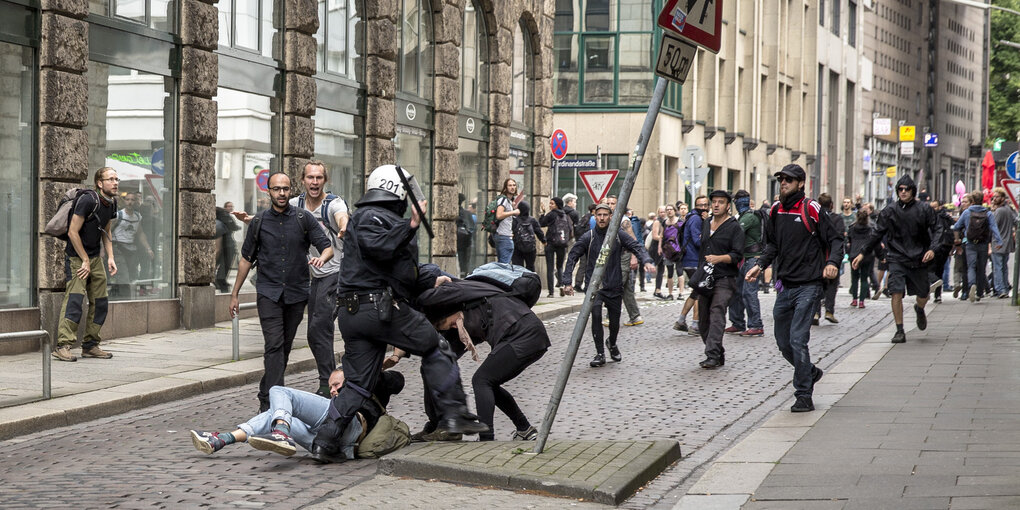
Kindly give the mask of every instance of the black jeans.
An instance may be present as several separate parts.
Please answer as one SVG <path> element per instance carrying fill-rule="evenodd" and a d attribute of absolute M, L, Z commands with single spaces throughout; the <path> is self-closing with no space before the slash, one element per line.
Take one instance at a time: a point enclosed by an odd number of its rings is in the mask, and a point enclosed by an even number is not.
<path fill-rule="evenodd" d="M 307 340 L 310 349 L 316 362 L 320 385 L 328 385 L 329 376 L 336 367 L 334 348 L 334 317 L 336 301 L 336 287 L 339 273 L 335 273 L 319 278 L 312 278 L 310 288 L 308 307 Z"/>
<path fill-rule="evenodd" d="M 442 418 L 453 418 L 467 413 L 466 399 L 455 355 L 447 341 L 436 331 L 423 314 L 414 310 L 406 303 L 399 303 L 399 308 L 393 307 L 391 321 L 381 322 L 375 303 L 362 303 L 354 314 L 341 305 L 338 320 L 338 325 L 345 342 L 345 351 L 342 361 L 346 382 L 337 397 L 333 398 L 329 413 L 330 418 L 341 420 L 344 427 L 369 397 L 377 383 L 387 343 L 422 358 L 421 372 Z"/>
<path fill-rule="evenodd" d="M 662 258 L 657 263 L 656 268 L 656 290 L 661 290 L 663 278 L 665 276 L 669 279 L 674 278 L 674 269 L 678 279 L 682 274 L 682 266 L 680 260 L 672 261 Z M 679 282 L 676 282 L 678 286 L 679 289 Z"/>
<path fill-rule="evenodd" d="M 482 363 L 472 378 L 477 413 L 479 421 L 489 426 L 490 432 L 480 434 L 480 440 L 494 440 L 494 410 L 498 407 L 512 422 L 517 430 L 526 430 L 531 424 L 513 397 L 502 385 L 520 375 L 525 369 L 543 356 L 545 351 L 532 354 L 522 359 L 518 358 L 509 342 L 500 345 L 490 353 Z"/>
<path fill-rule="evenodd" d="M 610 347 L 615 347 L 620 326 L 620 320 L 622 304 L 622 291 L 615 291 L 609 295 L 604 294 L 605 291 L 600 291 L 595 294 L 592 302 L 591 321 L 591 330 L 597 353 L 604 355 L 604 334 L 602 322 L 602 306 L 606 306 L 609 323 L 609 336 L 608 343 Z"/>
<path fill-rule="evenodd" d="M 550 294 L 553 293 L 555 287 L 563 286 L 561 278 L 565 261 L 566 247 L 554 247 L 547 244 L 545 248 L 545 253 L 547 268 L 547 281 Z"/>
<path fill-rule="evenodd" d="M 284 386 L 284 376 L 296 331 L 303 317 L 307 300 L 285 305 L 282 300 L 274 301 L 260 294 L 257 297 L 257 308 L 264 339 L 264 374 L 260 383 L 258 395 L 261 412 L 269 409 L 269 389 L 273 386 Z"/>
<path fill-rule="evenodd" d="M 869 275 L 871 275 L 874 263 L 874 261 L 867 262 L 861 261 L 857 269 L 851 268 L 851 286 L 850 290 L 853 300 L 867 300 L 870 296 L 870 288 L 868 284 Z"/>
<path fill-rule="evenodd" d="M 822 307 L 824 304 L 825 312 L 834 313 L 836 295 L 838 290 L 838 279 L 823 279 L 822 284 L 822 291 L 818 301 L 815 306 L 814 313 L 820 316 L 822 311 Z"/>
<path fill-rule="evenodd" d="M 705 346 L 706 357 L 715 360 L 723 360 L 725 351 L 723 344 L 724 331 L 726 324 L 726 314 L 729 303 L 736 290 L 736 277 L 729 276 L 716 279 L 713 294 L 709 296 L 698 295 L 699 317 L 699 332 Z"/>
<path fill-rule="evenodd" d="M 524 253 L 514 249 L 511 259 L 511 262 L 515 265 L 520 265 L 531 271 L 535 271 L 535 263 L 537 252 Z"/>

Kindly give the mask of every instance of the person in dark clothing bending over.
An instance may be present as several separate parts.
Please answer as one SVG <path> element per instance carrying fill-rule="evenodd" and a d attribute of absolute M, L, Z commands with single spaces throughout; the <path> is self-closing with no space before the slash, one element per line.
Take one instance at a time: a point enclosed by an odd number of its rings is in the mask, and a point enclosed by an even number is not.
<path fill-rule="evenodd" d="M 258 261 L 256 286 L 258 314 L 265 342 L 264 357 L 265 372 L 260 383 L 258 396 L 261 412 L 269 409 L 269 391 L 272 386 L 284 386 L 284 375 L 296 330 L 302 319 L 309 296 L 310 283 L 308 266 L 320 268 L 333 257 L 333 251 L 330 242 L 312 215 L 290 205 L 291 180 L 285 173 L 280 172 L 270 176 L 268 186 L 272 207 L 257 214 L 252 220 L 243 244 L 235 283 L 231 294 L 230 309 L 231 316 L 235 316 L 239 310 L 238 294 L 253 265 Z M 317 257 L 308 257 L 309 246 L 314 246 L 321 255 Z"/>
<path fill-rule="evenodd" d="M 442 415 L 440 428 L 452 433 L 473 434 L 490 430 L 469 413 L 455 356 L 448 342 L 436 331 L 423 314 L 413 309 L 409 303 L 424 291 L 449 278 L 436 273 L 419 271 L 416 235 L 422 219 L 414 207 L 409 219 L 405 219 L 408 192 L 398 172 L 402 172 L 408 180 L 414 176 L 393 165 L 383 165 L 373 170 L 366 182 L 366 191 L 349 221 L 347 234 L 343 239 L 344 260 L 338 286 L 339 328 L 346 344 L 342 362 L 346 383 L 330 404 L 329 417 L 320 429 L 313 445 L 313 452 L 326 456 L 333 454 L 340 435 L 374 389 L 388 344 L 422 358 L 422 374 Z M 426 210 L 426 201 L 419 201 L 421 210 Z"/>
<path fill-rule="evenodd" d="M 514 423 L 515 431 L 511 436 L 511 440 L 533 440 L 537 438 L 537 431 L 524 414 L 513 397 L 502 385 L 519 376 L 525 369 L 543 356 L 551 344 L 543 323 L 523 301 L 490 284 L 477 281 L 458 280 L 444 283 L 423 293 L 419 299 L 429 320 L 442 332 L 459 357 L 468 350 L 472 351 L 473 359 L 478 360 L 472 345 L 485 341 L 490 345 L 491 351 L 474 374 L 472 381 L 479 420 L 491 430 L 480 434 L 479 441 L 494 441 L 493 423 L 494 411 L 497 407 Z"/>
<path fill-rule="evenodd" d="M 864 250 L 869 251 L 881 242 L 885 242 L 888 265 L 888 288 L 892 295 L 891 306 L 896 326 L 892 343 L 901 343 L 906 341 L 903 325 L 903 297 L 905 292 L 918 298 L 914 307 L 918 330 L 926 330 L 927 322 L 924 309 L 932 286 L 928 280 L 928 264 L 934 260 L 936 252 L 942 244 L 943 227 L 935 212 L 927 203 L 916 200 L 917 187 L 911 177 L 905 174 L 898 182 L 896 188 L 898 201 L 884 208 L 879 215 L 876 227 Z M 861 254 L 853 259 L 852 267 L 856 268 L 865 255 Z"/>
<path fill-rule="evenodd" d="M 703 224 L 698 266 L 705 268 L 706 274 L 710 268 L 714 284 L 710 291 L 698 286 L 703 282 L 691 281 L 691 291 L 698 294 L 699 315 L 701 319 L 699 331 L 705 346 L 706 359 L 700 363 L 701 368 L 711 369 L 723 366 L 725 361 L 723 339 L 728 305 L 736 290 L 736 278 L 745 243 L 745 234 L 738 221 L 730 215 L 731 196 L 726 190 L 715 190 L 710 195 L 712 218 Z"/>
<path fill-rule="evenodd" d="M 613 361 L 621 361 L 622 357 L 617 345 L 617 337 L 619 330 L 623 291 L 622 273 L 619 262 L 621 245 L 636 256 L 645 266 L 646 272 L 654 273 L 655 267 L 644 246 L 625 232 L 618 232 L 618 242 L 612 243 L 606 264 L 600 289 L 594 295 L 591 314 L 591 329 L 597 353 L 590 364 L 593 368 L 605 365 L 601 306 L 606 305 L 609 321 L 609 352 Z M 595 209 L 596 227 L 582 234 L 569 252 L 564 273 L 564 281 L 568 282 L 577 261 L 583 255 L 587 257 L 584 272 L 584 284 L 588 286 L 611 220 L 612 208 L 607 204 L 598 204 Z M 567 295 L 573 295 L 573 287 L 568 283 L 564 290 Z"/>
<path fill-rule="evenodd" d="M 794 368 L 793 384 L 795 389 L 796 402 L 791 408 L 792 413 L 814 411 L 812 397 L 814 385 L 824 373 L 812 363 L 808 346 L 813 308 L 821 293 L 822 279 L 836 279 L 843 254 L 843 236 L 824 215 L 819 204 L 805 196 L 804 189 L 806 174 L 799 165 L 789 164 L 774 175 L 780 183 L 780 197 L 773 204 L 766 228 L 766 248 L 756 267 L 747 272 L 745 281 L 754 282 L 761 271 L 775 263 L 774 274 L 777 280 L 777 296 L 773 309 L 775 338 L 779 349 L 783 356 Z"/>

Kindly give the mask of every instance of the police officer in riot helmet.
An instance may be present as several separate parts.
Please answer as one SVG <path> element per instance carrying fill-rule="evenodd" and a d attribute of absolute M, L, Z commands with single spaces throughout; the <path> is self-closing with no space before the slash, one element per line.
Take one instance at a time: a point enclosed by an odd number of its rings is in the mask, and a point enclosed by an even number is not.
<path fill-rule="evenodd" d="M 332 400 L 328 413 L 330 417 L 319 430 L 311 452 L 321 461 L 330 461 L 338 450 L 340 434 L 371 393 L 377 381 L 388 344 L 422 357 L 421 372 L 443 417 L 439 427 L 451 433 L 474 434 L 490 430 L 468 411 L 456 358 L 448 343 L 422 314 L 408 305 L 422 292 L 436 285 L 437 279 L 446 278 L 437 271 L 420 271 L 416 235 L 422 219 L 414 207 L 406 219 L 408 193 L 397 171 L 403 171 L 408 180 L 413 177 L 395 165 L 384 165 L 376 168 L 369 176 L 364 196 L 355 204 L 357 208 L 349 221 L 347 235 L 343 238 L 344 260 L 338 283 L 338 324 L 346 345 L 342 363 L 346 383 Z M 425 211 L 426 201 L 419 201 L 421 209 Z"/>

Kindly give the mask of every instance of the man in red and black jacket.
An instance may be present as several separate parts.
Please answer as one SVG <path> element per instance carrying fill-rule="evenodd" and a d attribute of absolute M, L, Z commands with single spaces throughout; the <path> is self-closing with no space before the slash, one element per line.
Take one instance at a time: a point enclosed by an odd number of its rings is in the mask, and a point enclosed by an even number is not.
<path fill-rule="evenodd" d="M 796 402 L 791 408 L 791 412 L 805 412 L 814 410 L 812 399 L 813 386 L 822 376 L 822 370 L 812 364 L 808 347 L 813 309 L 821 295 L 823 279 L 836 279 L 843 254 L 843 232 L 836 228 L 817 202 L 806 197 L 804 191 L 806 175 L 800 165 L 790 164 L 774 175 L 780 183 L 780 199 L 773 204 L 766 227 L 766 247 L 756 267 L 747 272 L 745 281 L 755 282 L 761 270 L 774 263 L 774 269 L 778 291 L 773 311 L 776 342 L 784 358 L 794 366 L 794 383 Z"/>

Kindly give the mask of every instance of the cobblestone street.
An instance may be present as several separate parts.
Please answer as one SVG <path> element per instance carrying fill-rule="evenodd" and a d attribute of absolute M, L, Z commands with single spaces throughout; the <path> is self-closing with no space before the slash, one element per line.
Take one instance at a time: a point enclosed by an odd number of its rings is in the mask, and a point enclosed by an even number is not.
<path fill-rule="evenodd" d="M 192 448 L 187 429 L 230 430 L 257 410 L 256 385 L 248 385 L 136 411 L 101 420 L 21 437 L 0 443 L 2 485 L 0 495 L 4 508 L 74 505 L 111 508 L 215 506 L 220 507 L 297 507 L 313 504 L 324 509 L 349 505 L 361 508 L 414 508 L 437 500 L 482 502 L 489 508 L 562 508 L 578 502 L 495 490 L 376 476 L 376 461 L 360 461 L 322 467 L 300 454 L 291 459 L 255 450 L 241 443 L 208 457 Z M 778 406 L 789 404 L 792 370 L 779 355 L 771 335 L 757 338 L 726 337 L 727 362 L 724 368 L 707 372 L 696 365 L 703 357 L 701 339 L 672 330 L 681 302 L 643 302 L 644 325 L 622 328 L 619 342 L 624 361 L 596 369 L 587 367 L 594 349 L 586 333 L 551 435 L 565 439 L 637 439 L 672 438 L 680 442 L 684 458 L 623 505 L 632 508 L 671 508 L 694 472 Z M 888 322 L 888 299 L 870 303 L 866 310 L 850 310 L 842 292 L 836 308 L 841 324 L 826 324 L 812 329 L 811 353 L 823 369 Z M 542 418 L 576 316 L 566 315 L 546 323 L 554 344 L 545 357 L 507 386 L 536 427 Z M 417 362 L 405 360 L 395 367 L 407 376 L 408 388 L 392 400 L 390 412 L 408 422 L 413 432 L 422 426 L 421 387 Z M 508 419 L 496 413 L 496 439 L 507 440 L 513 430 Z M 304 389 L 314 388 L 313 373 L 288 378 L 289 385 Z M 773 294 L 761 294 L 766 330 L 770 332 Z M 470 393 L 470 377 L 478 364 L 466 358 L 461 361 L 463 381 Z M 588 502 L 576 508 L 595 508 Z"/>

